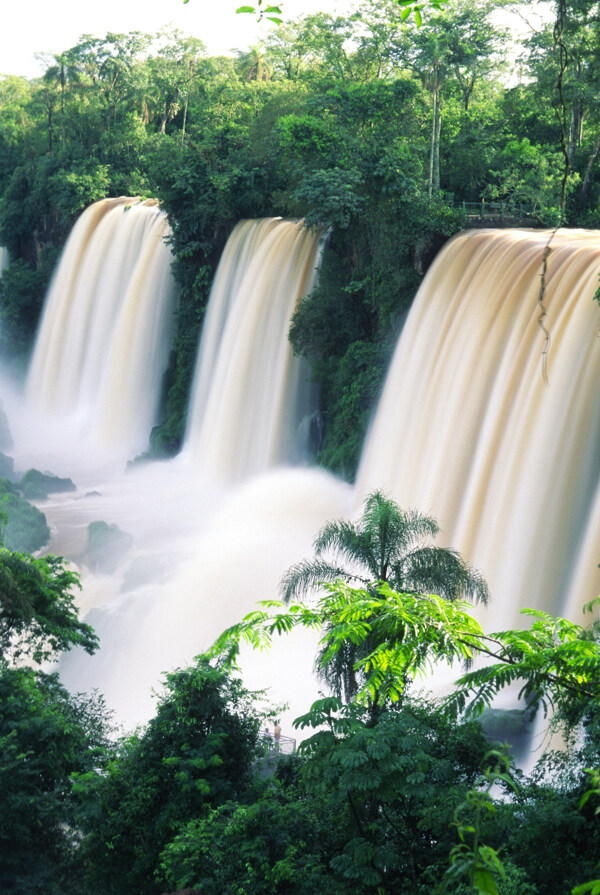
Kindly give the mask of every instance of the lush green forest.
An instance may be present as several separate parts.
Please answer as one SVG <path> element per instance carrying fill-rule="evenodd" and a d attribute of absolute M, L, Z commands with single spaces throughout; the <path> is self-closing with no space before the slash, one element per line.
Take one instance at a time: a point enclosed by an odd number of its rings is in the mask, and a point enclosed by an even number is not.
<path fill-rule="evenodd" d="M 359 522 L 329 522 L 316 539 L 317 556 L 291 568 L 282 583 L 283 602 L 264 604 L 228 631 L 191 667 L 168 673 L 154 715 L 143 729 L 118 737 L 101 696 L 70 695 L 55 676 L 37 668 L 40 662 L 76 645 L 92 653 L 99 645 L 92 629 L 79 621 L 73 604 L 77 578 L 55 559 L 36 560 L 3 550 L 0 559 L 0 884 L 7 895 L 69 892 L 84 895 L 149 895 L 179 890 L 191 893 L 412 893 L 519 895 L 598 892 L 600 764 L 598 725 L 600 658 L 597 624 L 587 628 L 534 611 L 530 629 L 485 635 L 464 598 L 487 599 L 485 584 L 455 553 L 425 543 L 436 527 L 433 519 L 404 511 L 378 492 L 368 496 Z M 298 752 L 286 753 L 276 722 L 277 707 L 265 706 L 264 694 L 247 692 L 236 672 L 236 657 L 244 640 L 261 649 L 300 625 L 322 632 L 315 668 L 332 695 L 318 699 L 295 723 L 306 736 Z M 563 733 L 568 750 L 556 751 L 546 733 L 532 774 L 517 771 L 506 739 L 526 750 L 534 716 L 543 714 L 554 709 L 553 731 Z M 441 702 L 419 695 L 414 680 L 439 658 L 463 670 L 454 690 Z M 519 681 L 526 709 L 503 711 L 489 707 L 496 693 Z M 328 576 L 339 579 L 307 603 L 290 602 L 317 579 L 328 579 L 320 551 L 334 549 Z M 484 655 L 492 664 L 464 672 L 464 662 Z M 435 581 L 442 597 L 421 593 Z"/>
<path fill-rule="evenodd" d="M 7 895 L 154 895 L 189 887 L 200 893 L 349 893 L 539 895 L 599 893 L 600 805 L 598 706 L 600 671 L 597 631 L 536 614 L 531 630 L 486 637 L 459 598 L 486 601 L 485 583 L 457 557 L 423 552 L 419 576 L 406 565 L 402 549 L 435 530 L 434 520 L 404 518 L 393 504 L 374 494 L 358 531 L 340 522 L 317 540 L 364 564 L 364 572 L 323 591 L 317 602 L 276 604 L 248 616 L 192 667 L 170 673 L 148 726 L 120 736 L 100 696 L 73 696 L 39 664 L 76 644 L 93 653 L 97 638 L 73 608 L 77 579 L 54 557 L 38 560 L 3 548 L 0 558 L 0 890 Z M 296 351 L 307 358 L 321 387 L 322 438 L 315 461 L 352 479 L 369 419 L 398 331 L 428 265 L 444 241 L 467 224 L 597 226 L 600 195 L 600 3 L 581 0 L 549 2 L 547 24 L 525 22 L 518 46 L 502 23 L 503 0 L 451 0 L 443 10 L 428 9 L 421 28 L 392 1 L 360 4 L 345 16 L 314 15 L 273 28 L 264 44 L 236 57 L 210 57 L 199 39 L 173 32 L 91 35 L 47 60 L 44 75 L 32 81 L 0 75 L 0 242 L 11 256 L 0 282 L 0 352 L 24 371 L 48 281 L 73 222 L 91 202 L 110 195 L 155 196 L 167 212 L 173 233 L 174 271 L 180 290 L 178 328 L 165 385 L 163 422 L 151 434 L 156 455 L 176 453 L 182 437 L 196 348 L 215 267 L 229 233 L 241 217 L 297 216 L 328 234 L 319 284 L 295 312 L 289 336 Z M 324 632 L 316 665 L 330 691 L 297 722 L 309 736 L 299 754 L 285 756 L 260 734 L 278 715 L 237 679 L 234 662 L 241 639 L 258 646 L 300 624 Z M 538 764 L 528 776 L 516 770 L 507 737 L 517 749 L 549 707 L 570 749 L 559 753 L 546 738 Z M 438 657 L 453 662 L 462 681 L 444 704 L 418 695 L 414 678 Z M 283 584 L 286 601 L 303 595 L 303 583 L 340 578 L 309 561 L 291 569 Z M 517 680 L 523 682 L 526 713 L 490 709 L 492 697 Z M 462 663 L 483 653 L 493 660 L 490 672 L 466 671 Z"/>

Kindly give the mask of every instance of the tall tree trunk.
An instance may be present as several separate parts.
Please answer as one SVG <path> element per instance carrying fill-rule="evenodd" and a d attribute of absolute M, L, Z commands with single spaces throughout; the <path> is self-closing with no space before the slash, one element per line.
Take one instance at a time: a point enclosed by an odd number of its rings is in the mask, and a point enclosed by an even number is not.
<path fill-rule="evenodd" d="M 441 98 L 439 89 L 438 87 L 436 104 L 435 127 L 434 154 L 433 163 L 433 180 L 432 184 L 434 196 L 438 194 L 440 190 L 440 147 L 441 125 Z"/>
<path fill-rule="evenodd" d="M 577 208 L 579 212 L 585 207 L 593 165 L 600 151 L 600 132 L 592 152 L 588 161 L 584 178 L 578 199 Z"/>
<path fill-rule="evenodd" d="M 439 151 L 441 123 L 440 102 L 440 97 L 441 83 L 439 71 L 440 61 L 436 60 L 433 65 L 433 69 L 430 84 L 430 88 L 432 95 L 432 124 L 430 157 L 428 191 L 428 195 L 430 199 L 439 192 L 440 184 Z"/>
<path fill-rule="evenodd" d="M 53 110 L 50 108 L 48 108 L 48 124 L 47 128 L 48 132 L 48 148 L 50 154 L 53 150 Z"/>
<path fill-rule="evenodd" d="M 181 137 L 182 142 L 184 141 L 186 129 L 186 125 L 188 108 L 188 93 L 186 92 L 185 102 L 184 107 L 184 111 L 182 128 Z"/>
<path fill-rule="evenodd" d="M 428 193 L 429 198 L 431 199 L 433 192 L 434 177 L 436 146 L 437 120 L 437 108 L 439 97 L 437 87 L 432 92 L 432 129 L 431 136 L 430 159 L 429 170 Z"/>
<path fill-rule="evenodd" d="M 61 142 L 64 147 L 65 143 L 65 110 L 66 104 L 65 100 L 66 88 L 66 74 L 64 65 L 61 65 L 60 73 L 61 93 Z"/>

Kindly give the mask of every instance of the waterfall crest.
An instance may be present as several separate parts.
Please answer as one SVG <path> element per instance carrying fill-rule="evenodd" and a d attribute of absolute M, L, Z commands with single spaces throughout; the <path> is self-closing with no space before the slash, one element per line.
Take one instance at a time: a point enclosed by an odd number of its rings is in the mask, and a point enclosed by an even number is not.
<path fill-rule="evenodd" d="M 125 196 L 96 202 L 81 215 L 70 236 L 48 292 L 27 381 L 26 400 L 42 414 L 56 418 L 76 417 L 80 430 L 87 433 L 93 446 L 106 451 L 117 451 L 126 456 L 144 449 L 156 414 L 162 378 L 167 362 L 173 315 L 175 292 L 170 270 L 171 252 L 165 240 L 171 232 L 165 216 L 152 199 L 143 203 Z"/>
<path fill-rule="evenodd" d="M 240 222 L 229 239 L 215 277 L 199 350 L 184 450 L 198 468 L 226 481 L 232 481 L 261 471 L 280 463 L 292 463 L 307 459 L 307 432 L 302 433 L 302 422 L 314 408 L 313 390 L 307 365 L 294 356 L 287 337 L 291 315 L 297 302 L 312 289 L 319 260 L 320 234 L 306 230 L 301 223 L 274 219 Z"/>
<path fill-rule="evenodd" d="M 361 462 L 356 488 L 361 496 L 376 488 L 384 488 L 400 505 L 431 513 L 441 525 L 443 543 L 463 553 L 489 579 L 492 601 L 487 624 L 497 628 L 518 624 L 518 609 L 528 606 L 579 617 L 580 607 L 600 591 L 599 563 L 600 449 L 600 348 L 598 341 L 600 310 L 593 300 L 600 266 L 600 232 L 559 231 L 551 238 L 543 301 L 550 338 L 545 381 L 542 362 L 545 340 L 538 318 L 542 309 L 538 301 L 543 258 L 551 233 L 540 231 L 470 231 L 453 238 L 440 253 L 422 285 L 400 337 Z"/>

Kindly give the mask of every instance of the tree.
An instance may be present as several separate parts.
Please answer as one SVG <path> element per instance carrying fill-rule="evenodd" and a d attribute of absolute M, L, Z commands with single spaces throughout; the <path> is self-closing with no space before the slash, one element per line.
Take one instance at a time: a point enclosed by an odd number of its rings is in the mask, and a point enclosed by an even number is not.
<path fill-rule="evenodd" d="M 505 0 L 494 0 L 483 5 L 472 0 L 455 1 L 448 8 L 450 18 L 448 23 L 447 36 L 449 47 L 448 63 L 458 82 L 465 112 L 468 113 L 471 99 L 476 84 L 493 75 L 499 69 L 501 62 L 500 52 L 507 47 L 508 30 L 494 25 L 490 18 L 492 13 L 505 5 Z"/>
<path fill-rule="evenodd" d="M 190 89 L 194 81 L 199 75 L 199 59 L 205 52 L 204 44 L 200 40 L 190 37 L 186 38 L 178 30 L 170 34 L 162 32 L 159 36 L 165 40 L 157 54 L 148 61 L 150 86 L 155 90 L 157 95 L 154 100 L 159 118 L 159 132 L 165 134 L 167 125 L 177 116 L 182 104 L 184 108 L 184 120 L 182 129 L 185 133 L 185 120 Z"/>
<path fill-rule="evenodd" d="M 433 880 L 442 876 L 453 839 L 452 818 L 454 809 L 477 778 L 489 744 L 476 722 L 452 724 L 431 704 L 412 702 L 382 716 L 375 726 L 369 726 L 356 708 L 348 709 L 335 700 L 324 700 L 297 723 L 316 729 L 301 746 L 291 765 L 283 764 L 250 804 L 228 803 L 189 823 L 163 852 L 162 860 L 170 887 L 191 886 L 208 895 L 231 891 L 252 895 L 269 892 L 293 895 L 310 892 L 344 895 L 384 892 L 416 893 L 433 890 Z"/>
<path fill-rule="evenodd" d="M 520 696 L 525 702 L 528 713 L 553 708 L 568 730 L 592 715 L 597 730 L 597 705 L 600 699 L 600 621 L 586 627 L 538 610 L 525 609 L 521 612 L 533 620 L 529 629 L 508 630 L 486 634 L 474 617 L 465 611 L 471 607 L 465 601 L 449 601 L 434 595 L 397 593 L 386 584 L 373 588 L 357 590 L 340 581 L 326 586 L 313 607 L 297 602 L 284 611 L 282 602 L 268 601 L 220 636 L 207 655 L 221 658 L 225 665 L 235 664 L 241 642 L 248 642 L 255 648 L 269 648 L 274 633 L 287 633 L 299 626 L 321 631 L 321 664 L 325 665 L 350 643 L 358 648 L 355 669 L 364 671 L 363 683 L 352 700 L 361 705 L 369 700 L 397 702 L 403 696 L 407 681 L 430 673 L 439 661 L 450 665 L 472 663 L 477 656 L 487 663 L 460 675 L 445 703 L 447 713 L 455 718 L 464 713 L 478 717 L 506 687 L 521 682 Z M 600 596 L 585 607 L 586 611 L 596 611 L 600 606 Z"/>
<path fill-rule="evenodd" d="M 107 714 L 102 700 L 96 697 L 71 696 L 62 686 L 56 676 L 21 667 L 11 668 L 0 661 L 0 889 L 4 895 L 43 892 L 52 895 L 67 891 L 83 895 L 81 875 L 76 865 L 79 842 L 79 806 L 72 782 L 73 775 L 87 775 L 101 766 L 107 742 Z"/>
<path fill-rule="evenodd" d="M 383 581 L 402 593 L 435 593 L 452 602 L 462 597 L 486 604 L 488 597 L 487 585 L 481 574 L 469 567 L 458 553 L 447 548 L 422 544 L 425 538 L 434 538 L 439 532 L 439 527 L 433 518 L 415 511 L 405 511 L 381 492 L 375 491 L 366 498 L 361 516 L 356 523 L 346 520 L 337 520 L 327 523 L 314 541 L 316 556 L 314 560 L 305 560 L 293 566 L 284 576 L 281 583 L 281 591 L 284 603 L 301 596 L 324 582 L 332 582 L 340 579 L 370 588 Z M 322 557 L 331 551 L 346 563 L 339 565 Z"/>
<path fill-rule="evenodd" d="M 271 67 L 260 46 L 253 46 L 246 52 L 239 55 L 237 62 L 237 66 L 243 79 L 249 82 L 254 81 L 260 82 L 269 80 L 272 74 Z"/>
<path fill-rule="evenodd" d="M 39 664 L 74 646 L 81 646 L 87 653 L 93 653 L 99 644 L 97 636 L 89 625 L 79 620 L 74 600 L 73 589 L 80 586 L 78 576 L 66 568 L 62 558 L 51 556 L 38 559 L 0 548 L 0 661 L 29 658 Z"/>
<path fill-rule="evenodd" d="M 356 523 L 345 520 L 338 520 L 327 523 L 314 541 L 316 559 L 302 561 L 288 570 L 281 582 L 281 591 L 285 603 L 324 583 L 342 580 L 373 589 L 383 581 L 402 593 L 435 593 L 450 601 L 463 597 L 485 603 L 488 597 L 487 586 L 481 574 L 471 569 L 455 551 L 423 543 L 424 539 L 436 537 L 439 530 L 434 518 L 412 511 L 402 511 L 396 503 L 377 491 L 366 497 L 362 514 Z M 337 695 L 344 693 L 347 700 L 351 700 L 360 688 L 356 675 L 357 646 L 349 641 L 325 664 L 322 660 L 327 650 L 319 654 L 318 669 Z M 325 558 L 329 552 L 340 558 L 344 564 L 337 564 Z"/>
<path fill-rule="evenodd" d="M 103 39 L 85 35 L 76 47 L 70 51 L 73 63 L 81 72 L 81 76 L 97 93 L 103 106 L 104 128 L 109 129 L 117 123 L 119 116 L 124 117 L 133 111 L 139 99 L 139 85 L 136 78 L 139 73 L 138 64 L 153 39 L 149 35 L 136 32 L 121 34 L 108 32 Z"/>
<path fill-rule="evenodd" d="M 471 876 L 470 893 L 528 893 L 571 890 L 573 885 L 594 875 L 595 849 L 600 831 L 585 795 L 589 790 L 584 768 L 599 765 L 600 749 L 598 706 L 600 699 L 600 622 L 585 627 L 535 610 L 523 610 L 533 624 L 528 628 L 486 634 L 467 610 L 469 604 L 445 601 L 433 595 L 397 594 L 385 584 L 376 589 L 353 589 L 341 583 L 327 586 L 315 605 L 266 603 L 223 634 L 209 653 L 227 664 L 235 661 L 242 640 L 257 648 L 268 648 L 273 636 L 303 625 L 321 632 L 322 662 L 326 663 L 349 643 L 356 645 L 365 682 L 350 706 L 333 696 L 317 700 L 294 725 L 317 730 L 301 747 L 310 755 L 309 766 L 324 790 L 326 780 L 349 795 L 356 827 L 339 856 L 330 863 L 331 868 L 353 880 L 356 892 L 377 891 L 388 871 L 396 886 L 389 891 L 420 892 L 423 884 L 431 890 L 445 877 L 441 891 L 457 891 L 457 878 Z M 544 756 L 536 776 L 508 801 L 493 804 L 489 792 L 490 775 L 469 793 L 455 791 L 455 824 L 461 839 L 451 852 L 453 865 L 445 874 L 444 859 L 436 860 L 432 847 L 442 842 L 448 827 L 435 827 L 441 812 L 449 809 L 441 794 L 426 789 L 439 781 L 445 794 L 459 767 L 448 751 L 449 730 L 459 736 L 457 721 L 477 717 L 506 686 L 519 682 L 528 714 L 552 707 L 560 724 L 577 746 L 574 754 Z M 441 701 L 441 716 L 431 704 L 423 706 L 421 718 L 434 729 L 443 721 L 441 764 L 432 759 L 437 737 L 415 723 L 415 707 L 405 694 L 407 680 L 429 672 L 439 660 L 452 665 L 479 657 L 488 662 L 461 675 L 450 695 Z M 507 882 L 497 885 L 489 871 L 500 868 L 497 849 L 502 843 Z M 479 736 L 475 727 L 462 740 L 467 755 Z M 371 701 L 386 707 L 374 718 L 364 711 Z M 469 817 L 469 810 L 484 806 L 475 827 Z M 576 892 L 592 892 L 596 883 L 582 883 Z M 522 828 L 527 830 L 527 848 L 523 848 Z M 599 597 L 587 609 L 598 610 Z M 476 879 L 485 880 L 485 887 L 477 888 Z M 397 885 L 395 874 L 401 874 L 402 888 Z M 585 816 L 577 815 L 580 802 Z M 465 787 L 474 782 L 463 777 Z"/>
<path fill-rule="evenodd" d="M 88 890 L 103 893 L 162 892 L 155 880 L 161 852 L 187 823 L 229 800 L 243 797 L 251 783 L 254 760 L 258 754 L 257 737 L 262 716 L 254 706 L 251 695 L 230 675 L 200 659 L 195 666 L 169 674 L 156 714 L 144 730 L 122 740 L 106 773 L 88 782 L 97 807 L 94 814 L 90 814 L 84 851 L 89 868 Z"/>
<path fill-rule="evenodd" d="M 66 106 L 67 86 L 78 82 L 80 75 L 75 50 L 69 50 L 62 53 L 49 55 L 45 54 L 38 54 L 37 58 L 47 65 L 41 82 L 46 85 L 46 90 L 51 90 L 53 86 L 60 89 L 61 105 L 61 142 L 64 147 L 66 140 Z"/>
<path fill-rule="evenodd" d="M 161 854 L 161 869 L 171 890 L 190 886 L 206 895 L 220 895 L 225 892 L 247 895 L 262 895 L 267 892 L 295 895 L 312 892 L 322 895 L 356 895 L 356 890 L 348 887 L 330 870 L 329 863 L 343 847 L 349 821 L 347 800 L 331 788 L 313 786 L 305 774 L 306 762 L 297 755 L 279 761 L 274 777 L 256 784 L 256 795 L 248 802 L 232 801 L 206 812 L 186 825 Z"/>
<path fill-rule="evenodd" d="M 56 657 L 58 653 L 78 645 L 91 654 L 97 648 L 98 639 L 90 626 L 79 621 L 72 591 L 80 583 L 76 574 L 69 571 L 61 558 L 50 556 L 38 560 L 0 547 L 0 890 L 7 895 L 20 895 L 24 892 L 43 892 L 53 895 L 66 891 L 81 892 L 76 864 L 79 841 L 79 807 L 72 783 L 72 775 L 86 775 L 102 765 L 107 742 L 109 719 L 101 697 L 71 696 L 60 683 L 56 674 L 46 674 L 23 664 L 28 660 L 40 663 Z"/>

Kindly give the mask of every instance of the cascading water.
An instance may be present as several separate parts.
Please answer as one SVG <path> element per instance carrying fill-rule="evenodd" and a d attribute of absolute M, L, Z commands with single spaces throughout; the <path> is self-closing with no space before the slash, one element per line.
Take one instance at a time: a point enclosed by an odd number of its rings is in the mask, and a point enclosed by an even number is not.
<path fill-rule="evenodd" d="M 297 302 L 312 289 L 319 260 L 319 234 L 304 228 L 301 222 L 268 219 L 240 222 L 229 239 L 212 288 L 198 359 L 184 451 L 205 474 L 230 481 L 265 470 L 283 462 L 300 462 L 308 457 L 307 430 L 301 423 L 315 408 L 309 370 L 304 363 L 294 356 L 287 337 L 291 315 Z"/>
<path fill-rule="evenodd" d="M 292 456 L 261 437 L 263 427 L 280 432 L 274 442 L 296 441 L 297 414 L 268 423 L 256 401 L 272 386 L 290 395 L 278 380 L 289 375 L 279 356 L 294 302 L 310 285 L 318 257 L 318 241 L 298 225 L 271 220 L 240 224 L 228 245 L 215 283 L 204 330 L 184 455 L 167 463 L 151 464 L 97 483 L 92 467 L 75 498 L 63 495 L 44 505 L 55 534 L 51 549 L 78 562 L 84 584 L 81 604 L 102 637 L 102 650 L 95 658 L 69 654 L 62 671 L 71 688 L 98 686 L 126 723 L 143 721 L 151 711 L 149 692 L 162 671 L 189 661 L 221 631 L 263 599 L 276 596 L 278 578 L 293 563 L 308 555 L 313 537 L 326 520 L 351 515 L 371 489 L 386 489 L 401 505 L 432 513 L 442 524 L 442 542 L 461 551 L 491 581 L 492 605 L 486 627 L 505 627 L 515 622 L 518 607 L 537 606 L 574 615 L 600 588 L 596 570 L 600 520 L 600 423 L 598 309 L 591 299 L 600 265 L 600 234 L 560 231 L 552 237 L 543 297 L 551 339 L 545 382 L 541 358 L 545 338 L 538 324 L 540 277 L 549 232 L 479 231 L 460 235 L 445 247 L 429 272 L 406 322 L 367 444 L 354 489 L 320 470 L 266 468 Z M 108 202 L 84 214 L 68 263 L 69 308 L 75 310 L 79 335 L 75 337 L 59 298 L 48 317 L 56 323 L 49 342 L 64 336 L 83 384 L 90 332 L 112 295 L 94 301 L 74 292 L 76 282 L 98 282 L 114 266 L 97 259 L 90 242 L 114 206 Z M 290 699 L 293 718 L 317 692 L 310 675 L 314 643 L 284 640 L 271 657 L 246 657 L 245 680 L 251 687 L 274 683 L 274 697 Z M 99 519 L 115 522 L 133 537 L 131 548 L 110 574 L 90 570 L 86 549 L 87 523 Z M 78 405 L 77 382 L 63 386 L 62 358 L 56 357 L 40 372 L 30 372 L 29 388 L 43 404 L 62 409 Z M 282 265 L 292 258 L 296 268 L 294 289 L 271 289 L 267 275 L 291 283 Z M 276 329 L 264 322 L 262 305 L 286 300 Z M 261 383 L 237 363 L 252 357 L 269 370 Z M 91 417 L 97 422 L 101 403 L 96 396 Z M 116 347 L 108 362 L 111 370 L 122 350 Z M 89 486 L 100 493 L 79 501 Z M 124 384 L 128 374 L 124 369 L 114 379 Z"/>
<path fill-rule="evenodd" d="M 440 253 L 422 285 L 401 335 L 363 456 L 356 486 L 361 495 L 374 488 L 384 488 L 399 504 L 431 513 L 441 525 L 443 544 L 458 550 L 486 575 L 493 600 L 484 622 L 491 630 L 521 624 L 517 610 L 528 606 L 581 619 L 580 607 L 600 592 L 597 490 L 600 482 L 600 351 L 598 340 L 600 311 L 593 299 L 600 267 L 600 234 L 583 231 L 471 231 L 455 237 Z M 550 337 L 545 378 L 542 354 L 546 341 L 538 319 L 543 308 Z M 543 306 L 539 301 L 544 251 L 550 240 Z"/>
<path fill-rule="evenodd" d="M 162 378 L 167 364 L 173 321 L 175 289 L 170 272 L 171 253 L 167 241 L 170 231 L 166 218 L 153 201 L 143 203 L 125 197 L 98 201 L 83 213 L 71 234 L 48 293 L 27 381 L 27 401 L 48 425 L 67 431 L 67 439 L 77 439 L 79 451 L 82 437 L 89 451 L 126 458 L 147 448 L 149 432 L 157 413 Z"/>
<path fill-rule="evenodd" d="M 211 294 L 200 351 L 185 449 L 175 460 L 130 469 L 124 476 L 97 466 L 88 454 L 73 477 L 80 487 L 75 496 L 60 496 L 43 505 L 54 534 L 50 549 L 75 561 L 83 578 L 81 605 L 102 639 L 102 651 L 92 658 L 73 652 L 62 663 L 62 676 L 72 689 L 98 687 L 127 724 L 145 720 L 151 712 L 151 690 L 163 671 L 188 661 L 266 594 L 276 595 L 278 580 L 289 565 L 309 551 L 314 534 L 330 516 L 344 515 L 350 508 L 351 488 L 322 472 L 288 468 L 305 454 L 306 439 L 298 432 L 303 418 L 314 410 L 313 391 L 305 365 L 295 358 L 287 341 L 290 317 L 298 300 L 312 287 L 320 254 L 320 237 L 297 222 L 271 220 L 241 222 L 228 241 Z M 130 443 L 126 422 L 134 401 L 129 397 L 137 366 L 134 347 L 152 341 L 144 335 L 156 296 L 139 301 L 138 270 L 148 271 L 149 282 L 161 278 L 140 261 L 149 237 L 141 206 L 124 207 L 130 200 L 108 200 L 87 210 L 73 232 L 49 299 L 28 383 L 31 400 L 61 416 L 84 408 L 92 446 L 103 445 L 110 430 L 121 444 L 121 457 Z M 246 677 L 251 686 L 264 687 L 265 678 L 277 679 L 276 700 L 292 700 L 297 710 L 312 698 L 311 662 L 298 669 L 313 649 L 301 635 L 263 662 L 246 661 Z M 127 553 L 111 561 L 109 572 L 93 566 L 87 539 L 89 523 L 100 520 L 116 525 L 131 538 Z M 65 464 L 56 470 L 55 458 L 33 460 L 30 452 L 27 463 L 68 474 Z M 156 256 L 156 265 L 168 271 L 168 259 Z M 103 387 L 96 392 L 93 382 L 102 378 Z M 122 281 L 127 283 L 127 296 L 120 295 Z M 124 221 L 132 223 L 124 240 Z M 311 694 L 298 700 L 299 688 Z"/>

